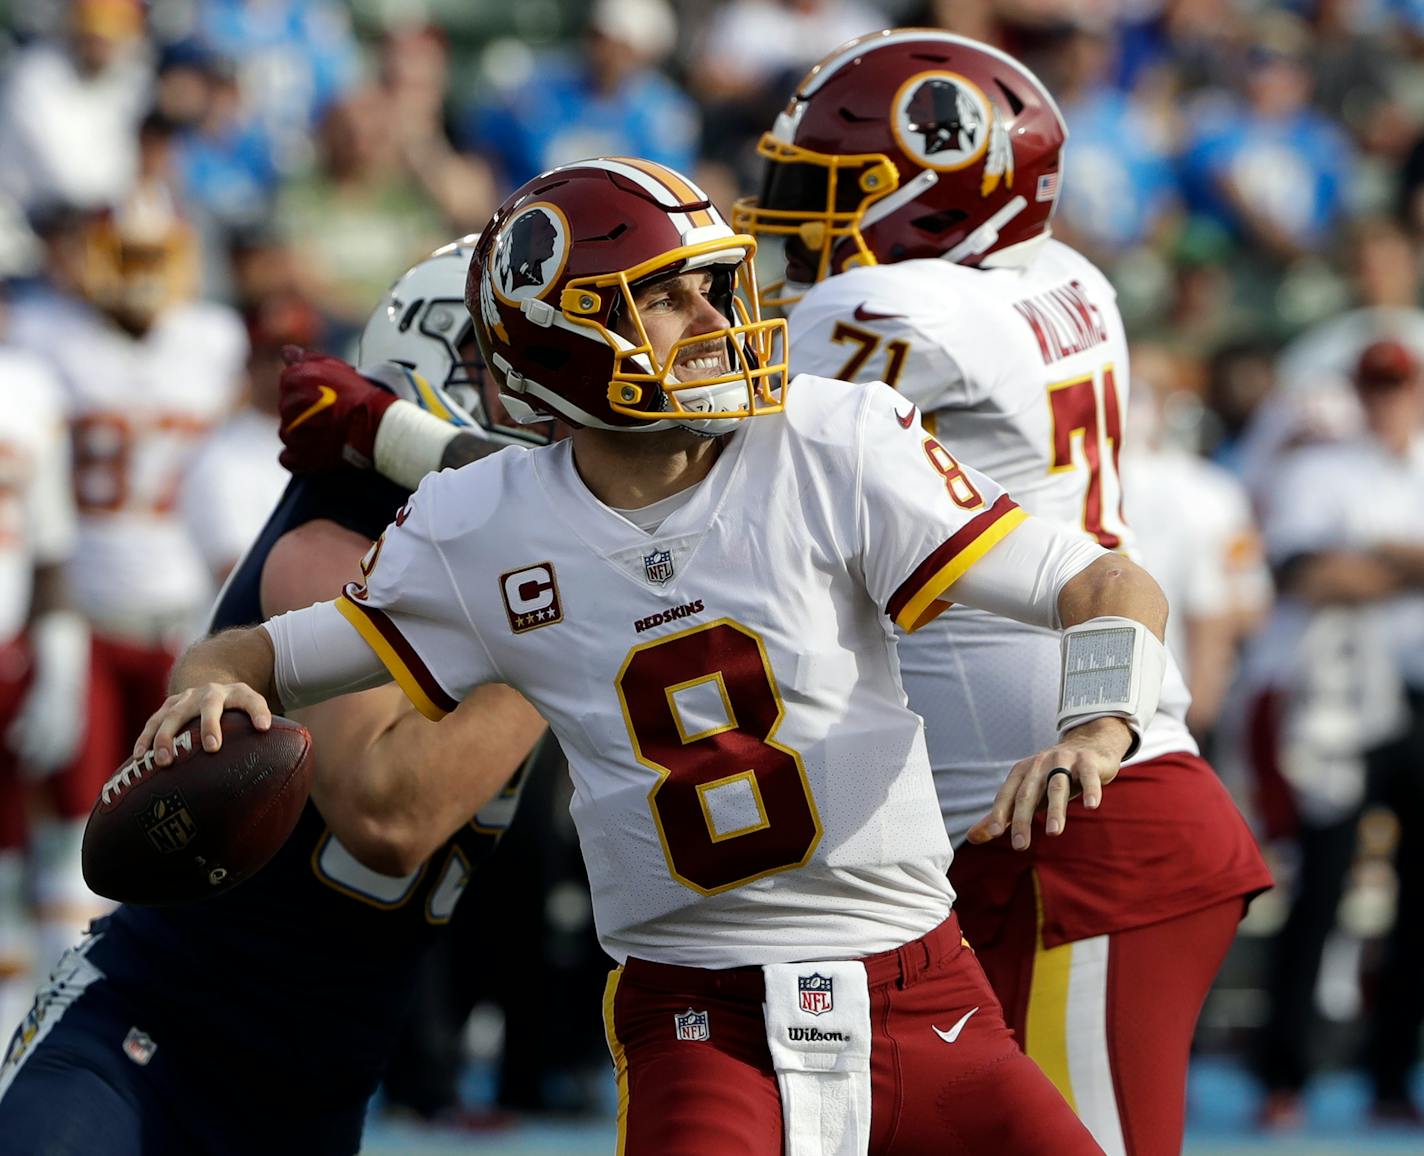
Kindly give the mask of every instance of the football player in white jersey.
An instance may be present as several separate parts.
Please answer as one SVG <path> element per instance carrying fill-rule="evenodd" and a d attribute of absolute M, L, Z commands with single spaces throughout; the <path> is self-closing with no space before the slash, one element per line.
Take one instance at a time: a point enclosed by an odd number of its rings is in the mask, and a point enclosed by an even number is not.
<path fill-rule="evenodd" d="M 1030 512 L 1080 540 L 1131 557 L 1117 469 L 1127 398 L 1127 348 L 1112 286 L 1086 259 L 1050 236 L 1049 224 L 1059 193 L 1066 128 L 1053 98 L 1026 68 L 997 49 L 949 33 L 905 28 L 848 42 L 809 73 L 757 148 L 767 163 L 762 193 L 733 209 L 736 227 L 785 240 L 786 282 L 768 286 L 761 303 L 788 307 L 792 371 L 894 386 L 954 452 L 1001 481 Z M 1270 881 L 1245 824 L 1183 724 L 1188 694 L 1170 663 L 1158 710 L 1100 814 L 1077 814 L 1060 839 L 1035 840 L 1032 855 L 1015 856 L 1000 843 L 961 849 L 952 870 L 962 922 L 1019 1036 L 1112 1156 L 1177 1153 L 1182 1137 L 1186 1067 L 1195 1018 L 1249 896 Z M 1007 623 L 965 603 L 899 644 L 909 704 L 922 715 L 947 831 L 957 848 L 1014 763 L 1055 735 L 1052 696 L 1059 677 L 1059 639 L 1039 625 Z"/>
<path fill-rule="evenodd" d="M 429 475 L 335 600 L 199 643 L 175 668 L 173 691 L 135 745 L 168 764 L 175 728 L 199 716 L 211 750 L 224 707 L 244 708 L 263 727 L 272 712 L 394 679 L 426 714 L 438 719 L 477 686 L 498 680 L 521 690 L 558 735 L 575 779 L 573 811 L 590 876 L 600 941 L 618 962 L 605 1003 L 620 1087 L 619 1150 L 635 1156 L 789 1156 L 966 1152 L 1081 1154 L 1101 1151 L 1040 1070 L 1019 1051 L 951 911 L 950 846 L 939 815 L 919 718 L 904 705 L 893 626 L 919 627 L 959 600 L 1063 631 L 1065 685 L 1049 743 L 1016 765 L 971 837 L 1028 843 L 1034 808 L 1046 801 L 1048 831 L 1061 829 L 1072 784 L 1093 808 L 1153 713 L 1165 663 L 1161 590 L 1131 561 L 1025 514 L 995 481 L 959 463 L 891 389 L 785 374 L 783 323 L 758 317 L 750 237 L 734 233 L 691 181 L 657 164 L 618 157 L 574 163 L 532 179 L 502 206 L 473 256 L 466 297 L 487 367 L 513 417 L 559 416 L 577 427 L 569 439 L 541 449 L 509 448 L 460 469 Z"/>
<path fill-rule="evenodd" d="M 14 301 L 11 338 L 53 366 L 63 387 L 73 446 L 73 487 L 78 510 L 78 538 L 66 575 L 74 603 L 93 628 L 89 696 L 74 705 L 88 721 L 77 759 L 56 778 L 70 787 L 62 812 L 66 837 L 52 857 L 67 866 L 56 899 L 71 910 L 60 943 L 72 943 L 92 917 L 107 909 L 83 885 L 78 851 L 85 821 L 101 785 L 122 759 L 131 734 L 163 691 L 174 656 L 196 633 L 212 588 L 207 566 L 182 521 L 176 500 L 186 466 L 206 435 L 235 405 L 247 345 L 242 323 L 226 306 L 189 300 L 197 272 L 193 235 L 166 205 L 143 203 L 110 212 L 72 215 L 47 233 L 52 283 Z"/>
<path fill-rule="evenodd" d="M 69 450 L 60 389 L 47 365 L 28 353 L 0 345 L 0 549 L 0 1025 L 16 1022 L 33 995 L 36 966 L 51 963 L 67 921 L 54 909 L 55 873 L 49 869 L 48 849 L 58 842 L 51 796 L 65 793 L 53 776 L 72 759 L 78 737 L 72 720 L 84 697 L 90 644 L 86 622 L 68 605 L 62 570 L 74 546 L 75 518 L 68 468 Z M 32 791 L 49 805 L 35 808 Z"/>

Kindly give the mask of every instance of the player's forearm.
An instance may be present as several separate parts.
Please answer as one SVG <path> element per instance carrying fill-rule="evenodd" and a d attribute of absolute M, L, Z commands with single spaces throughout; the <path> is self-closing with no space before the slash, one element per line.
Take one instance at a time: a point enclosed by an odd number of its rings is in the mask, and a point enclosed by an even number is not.
<path fill-rule="evenodd" d="M 459 467 L 489 455 L 501 448 L 499 443 L 462 431 L 447 443 L 441 454 L 439 468 L 443 469 Z"/>
<path fill-rule="evenodd" d="M 1132 619 L 1145 625 L 1159 640 L 1163 639 L 1168 610 L 1167 601 L 1160 587 L 1146 570 L 1118 554 L 1108 554 L 1097 559 L 1067 582 L 1059 593 L 1058 607 L 1061 624 L 1066 628 L 1100 617 L 1119 617 Z"/>
<path fill-rule="evenodd" d="M 169 692 L 173 694 L 210 684 L 244 683 L 260 694 L 274 711 L 280 713 L 282 709 L 274 680 L 274 651 L 270 637 L 261 626 L 228 630 L 197 642 L 184 653 L 175 665 L 169 680 Z"/>
<path fill-rule="evenodd" d="M 1279 579 L 1283 592 L 1314 605 L 1366 603 L 1393 596 L 1403 588 L 1399 571 L 1385 559 L 1369 553 L 1348 551 L 1331 551 L 1294 558 L 1281 568 Z"/>
<path fill-rule="evenodd" d="M 373 727 L 366 720 L 373 712 L 372 695 L 326 704 L 303 714 L 317 742 L 331 736 L 321 753 L 314 796 L 326 819 L 350 851 L 369 868 L 401 876 L 414 869 L 505 787 L 544 731 L 544 723 L 523 698 L 507 687 L 491 685 L 475 689 L 450 716 L 437 725 L 424 718 L 402 699 L 374 706 L 379 721 Z M 333 712 L 348 711 L 345 722 Z"/>
<path fill-rule="evenodd" d="M 1413 543 L 1399 542 L 1390 542 L 1379 545 L 1374 552 L 1377 557 L 1394 570 L 1401 583 L 1412 588 L 1424 587 L 1424 546 Z"/>

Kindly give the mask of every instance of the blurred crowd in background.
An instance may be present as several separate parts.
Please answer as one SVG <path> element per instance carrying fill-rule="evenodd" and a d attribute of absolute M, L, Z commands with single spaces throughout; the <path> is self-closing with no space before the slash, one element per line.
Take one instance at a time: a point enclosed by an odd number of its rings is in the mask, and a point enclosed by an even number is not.
<path fill-rule="evenodd" d="M 0 344 L 47 364 L 68 400 L 81 531 L 70 584 L 78 606 L 113 647 L 175 647 L 199 629 L 206 604 L 282 490 L 274 402 L 284 343 L 349 355 L 365 318 L 397 273 L 448 239 L 478 230 L 507 191 L 550 166 L 590 155 L 636 154 L 694 173 L 724 209 L 760 182 L 755 144 L 808 66 L 849 37 L 891 25 L 930 24 L 994 43 L 1026 61 L 1058 97 L 1070 130 L 1055 234 L 1096 260 L 1114 281 L 1133 342 L 1131 443 L 1122 453 L 1129 515 L 1172 602 L 1174 639 L 1197 697 L 1191 722 L 1270 853 L 1280 886 L 1255 904 L 1201 1023 L 1199 1048 L 1249 1057 L 1268 1092 L 1262 1123 L 1289 1123 L 1309 1072 L 1394 1047 L 1393 1073 L 1415 1056 L 1424 989 L 1400 993 L 1389 968 L 1424 970 L 1424 738 L 1424 566 L 1402 546 L 1424 548 L 1424 309 L 1424 4 L 1409 0 L 616 0 L 12 0 L 0 4 Z M 432 972 L 432 1008 L 394 1072 L 389 1102 L 426 1116 L 460 1107 L 459 1060 L 469 1047 L 504 1064 L 491 1097 L 504 1110 L 576 1110 L 597 1103 L 604 1069 L 596 1008 L 604 963 L 593 940 L 561 781 L 538 788 Z M 118 559 L 100 521 L 126 511 L 166 525 L 142 565 Z M 510 974 L 485 946 L 493 934 L 540 945 L 541 970 Z M 74 886 L 31 884 L 25 894 L 51 898 L 69 936 L 86 900 Z M 129 455 L 157 395 L 168 407 L 149 424 L 167 439 L 136 472 Z M 1365 1027 L 1380 1007 L 1407 1035 L 1384 1044 Z M 1272 963 L 1271 944 L 1282 934 L 1289 965 Z M 465 1032 L 449 1007 L 477 1012 Z"/>

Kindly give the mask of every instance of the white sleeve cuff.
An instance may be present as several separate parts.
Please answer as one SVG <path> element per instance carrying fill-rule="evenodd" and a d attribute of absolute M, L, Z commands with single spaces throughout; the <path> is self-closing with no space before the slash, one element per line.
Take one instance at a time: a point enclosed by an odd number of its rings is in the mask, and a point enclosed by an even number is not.
<path fill-rule="evenodd" d="M 334 602 L 327 601 L 276 616 L 262 624 L 272 641 L 275 653 L 274 683 L 284 711 L 298 709 L 342 695 L 390 683 L 390 673 L 352 625 L 339 613 Z"/>
<path fill-rule="evenodd" d="M 1029 516 L 954 582 L 942 597 L 1033 625 L 1055 630 L 1059 628 L 1058 598 L 1065 584 L 1107 551 L 1082 536 L 1058 529 L 1046 520 Z"/>

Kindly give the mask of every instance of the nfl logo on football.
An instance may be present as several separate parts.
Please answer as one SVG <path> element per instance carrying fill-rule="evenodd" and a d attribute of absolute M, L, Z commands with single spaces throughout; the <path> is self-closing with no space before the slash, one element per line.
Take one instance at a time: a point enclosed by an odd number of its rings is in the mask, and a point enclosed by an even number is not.
<path fill-rule="evenodd" d="M 812 1015 L 820 1015 L 833 1010 L 833 979 L 814 972 L 812 975 L 798 977 L 799 994 L 799 1005 L 802 1010 Z"/>
<path fill-rule="evenodd" d="M 135 1063 L 141 1066 L 145 1066 L 149 1063 L 157 1049 L 157 1044 L 145 1033 L 135 1027 L 130 1029 L 122 1044 L 125 1054 Z"/>
<path fill-rule="evenodd" d="M 645 573 L 649 582 L 660 585 L 667 583 L 674 575 L 674 568 L 671 552 L 667 550 L 653 552 L 644 556 Z"/>
<path fill-rule="evenodd" d="M 156 797 L 145 813 L 139 818 L 150 842 L 158 852 L 166 854 L 178 851 L 187 845 L 196 833 L 196 826 L 181 796 L 175 792 Z"/>
<path fill-rule="evenodd" d="M 686 1012 L 674 1016 L 677 1039 L 692 1042 L 705 1041 L 710 1038 L 709 1016 L 706 1011 L 694 1011 L 690 1006 Z"/>

